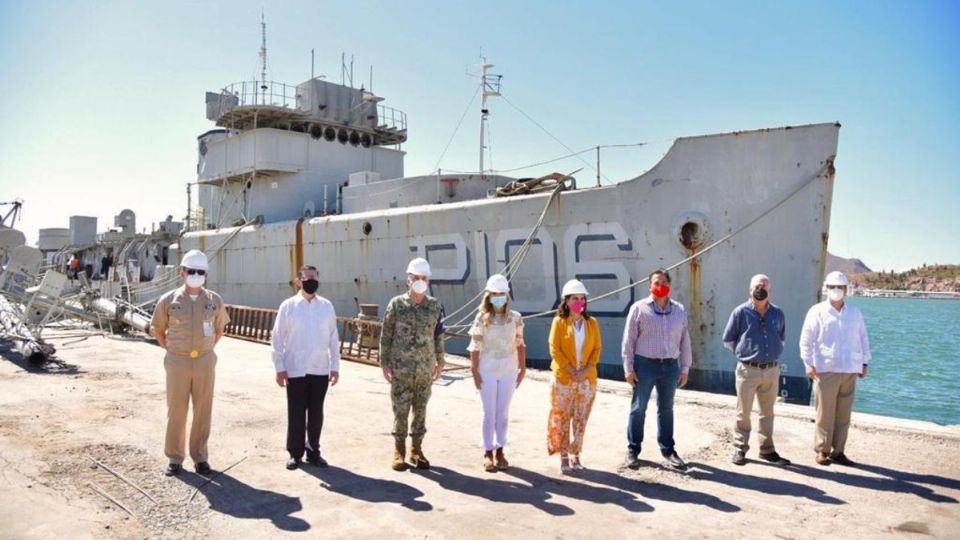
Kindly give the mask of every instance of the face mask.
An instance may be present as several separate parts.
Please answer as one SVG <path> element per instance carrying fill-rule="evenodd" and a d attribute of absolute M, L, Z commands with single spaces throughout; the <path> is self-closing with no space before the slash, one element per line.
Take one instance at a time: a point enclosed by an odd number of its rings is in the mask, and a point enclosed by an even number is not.
<path fill-rule="evenodd" d="M 412 291 L 417 294 L 424 294 L 427 292 L 428 286 L 427 282 L 422 280 L 417 280 L 412 283 L 411 288 Z"/>
<path fill-rule="evenodd" d="M 314 294 L 318 289 L 319 285 L 319 281 L 315 279 L 303 280 L 301 284 L 302 286 L 302 290 L 308 294 Z"/>
<path fill-rule="evenodd" d="M 658 298 L 664 298 L 670 295 L 670 288 L 669 284 L 663 283 L 655 286 L 650 290 L 654 296 Z"/>
<path fill-rule="evenodd" d="M 507 296 L 494 296 L 489 299 L 491 304 L 496 308 L 501 308 L 506 305 L 507 301 Z"/>
<path fill-rule="evenodd" d="M 187 275 L 186 280 L 185 278 L 186 285 L 192 288 L 198 288 L 204 285 L 205 281 L 205 276 L 196 274 L 192 275 Z"/>
<path fill-rule="evenodd" d="M 760 301 L 767 299 L 768 295 L 767 290 L 761 287 L 759 287 L 753 290 L 752 296 L 755 300 Z"/>
<path fill-rule="evenodd" d="M 587 304 L 585 300 L 577 300 L 570 303 L 570 309 L 575 313 L 579 314 L 583 312 L 586 308 L 586 304 Z"/>
<path fill-rule="evenodd" d="M 845 289 L 827 289 L 827 295 L 830 300 L 835 301 L 839 301 L 843 299 L 845 295 Z"/>

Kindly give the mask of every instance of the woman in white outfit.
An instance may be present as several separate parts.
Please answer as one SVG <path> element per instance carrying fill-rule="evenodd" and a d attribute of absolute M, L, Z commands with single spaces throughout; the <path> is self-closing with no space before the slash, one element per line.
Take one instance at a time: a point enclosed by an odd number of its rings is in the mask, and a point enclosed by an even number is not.
<path fill-rule="evenodd" d="M 525 377 L 525 344 L 523 338 L 523 319 L 519 313 L 509 309 L 509 283 L 503 275 L 495 274 L 488 279 L 479 312 L 470 330 L 471 342 L 469 346 L 473 379 L 480 393 L 483 407 L 482 439 L 485 452 L 483 463 L 486 472 L 505 470 L 508 466 L 503 450 L 507 440 L 508 412 L 513 393 Z"/>

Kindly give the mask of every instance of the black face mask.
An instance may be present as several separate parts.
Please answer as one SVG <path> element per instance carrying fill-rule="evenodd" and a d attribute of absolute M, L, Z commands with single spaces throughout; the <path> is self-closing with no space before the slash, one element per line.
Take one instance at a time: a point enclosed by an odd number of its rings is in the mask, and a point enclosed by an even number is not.
<path fill-rule="evenodd" d="M 307 280 L 303 280 L 301 283 L 303 291 L 309 294 L 314 294 L 318 289 L 319 285 L 319 281 L 315 279 L 311 279 Z"/>
<path fill-rule="evenodd" d="M 760 287 L 754 289 L 752 296 L 756 301 L 762 301 L 767 299 L 768 295 L 767 289 Z"/>

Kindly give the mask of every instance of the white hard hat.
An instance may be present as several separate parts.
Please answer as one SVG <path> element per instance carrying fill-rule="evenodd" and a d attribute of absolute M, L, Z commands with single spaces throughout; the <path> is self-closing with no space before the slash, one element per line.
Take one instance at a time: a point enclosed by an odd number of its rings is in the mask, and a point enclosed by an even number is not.
<path fill-rule="evenodd" d="M 485 290 L 494 293 L 509 293 L 510 289 L 508 281 L 506 277 L 500 274 L 494 274 L 489 277 L 486 283 Z"/>
<path fill-rule="evenodd" d="M 565 283 L 563 287 L 561 296 L 565 297 L 571 295 L 577 294 L 588 295 L 588 292 L 585 286 L 579 280 L 573 279 Z"/>
<path fill-rule="evenodd" d="M 194 249 L 184 254 L 181 264 L 182 267 L 200 270 L 208 270 L 208 258 L 202 251 Z"/>
<path fill-rule="evenodd" d="M 411 274 L 429 277 L 431 276 L 431 271 L 429 263 L 426 259 L 418 257 L 409 262 L 406 273 Z"/>
<path fill-rule="evenodd" d="M 833 271 L 828 274 L 824 282 L 824 286 L 833 285 L 848 286 L 849 282 L 847 276 L 843 273 L 839 271 Z"/>

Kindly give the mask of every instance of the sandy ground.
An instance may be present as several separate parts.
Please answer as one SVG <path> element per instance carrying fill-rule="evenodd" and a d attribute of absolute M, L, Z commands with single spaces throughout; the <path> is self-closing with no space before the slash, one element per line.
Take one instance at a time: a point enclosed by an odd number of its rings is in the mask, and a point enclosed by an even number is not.
<path fill-rule="evenodd" d="M 58 361 L 37 369 L 1 344 L 0 377 L 0 537 L 7 538 L 198 538 L 264 538 L 290 535 L 358 538 L 391 537 L 600 537 L 803 538 L 816 537 L 881 538 L 920 537 L 960 538 L 960 428 L 855 414 L 847 454 L 862 465 L 819 467 L 813 462 L 811 417 L 809 408 L 779 404 L 776 437 L 779 453 L 795 461 L 788 469 L 753 460 L 742 468 L 729 463 L 734 398 L 680 390 L 676 410 L 678 451 L 692 466 L 684 473 L 664 468 L 655 445 L 655 404 L 651 403 L 641 470 L 621 469 L 629 398 L 625 384 L 602 380 L 588 428 L 582 461 L 590 469 L 575 476 L 560 475 L 557 461 L 544 453 L 548 387 L 545 373 L 533 373 L 517 392 L 512 408 L 509 472 L 483 473 L 479 443 L 480 400 L 466 372 L 448 372 L 435 386 L 429 410 L 425 452 L 435 466 L 430 471 L 396 472 L 389 469 L 391 414 L 387 387 L 378 368 L 344 362 L 341 383 L 328 393 L 322 448 L 331 468 L 285 471 L 285 398 L 275 384 L 267 346 L 230 339 L 221 341 L 210 462 L 217 471 L 242 461 L 195 493 L 205 480 L 189 471 L 176 478 L 163 477 L 164 381 L 161 349 L 143 339 L 47 334 L 58 347 Z M 155 502 L 89 460 L 95 458 L 146 491 Z M 94 490 L 105 492 L 129 509 L 132 516 Z"/>

